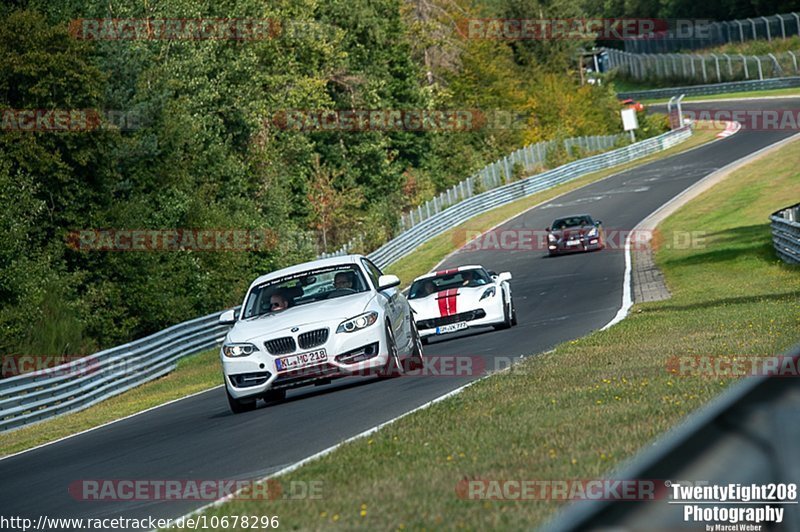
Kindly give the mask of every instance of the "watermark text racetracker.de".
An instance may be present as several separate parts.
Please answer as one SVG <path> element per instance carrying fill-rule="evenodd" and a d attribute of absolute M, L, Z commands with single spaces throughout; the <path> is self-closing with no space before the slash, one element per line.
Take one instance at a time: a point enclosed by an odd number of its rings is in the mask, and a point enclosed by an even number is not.
<path fill-rule="evenodd" d="M 71 231 L 66 235 L 67 246 L 77 251 L 261 251 L 267 251 L 275 248 L 278 244 L 278 233 L 270 229 L 205 229 L 177 228 L 175 229 L 87 229 Z"/>
<path fill-rule="evenodd" d="M 800 357 L 780 355 L 743 355 L 690 355 L 674 356 L 667 359 L 666 364 L 667 373 L 682 377 L 704 377 L 713 379 L 738 378 L 749 376 L 780 377 L 800 377 Z"/>
<path fill-rule="evenodd" d="M 569 229 L 559 236 L 545 230 L 518 228 L 512 229 L 496 228 L 484 232 L 477 230 L 464 229 L 453 232 L 453 242 L 462 247 L 461 252 L 496 251 L 549 251 L 559 238 L 591 238 L 593 244 L 599 241 L 606 250 L 622 251 L 626 250 L 639 251 L 650 249 L 652 243 L 657 243 L 669 249 L 704 249 L 706 245 L 706 231 L 674 231 L 667 233 L 658 230 L 630 229 L 604 229 L 591 233 L 586 229 Z"/>
<path fill-rule="evenodd" d="M 738 122 L 743 130 L 758 131 L 800 131 L 800 109 L 704 109 L 700 110 L 682 110 L 683 117 L 695 123 L 695 129 L 717 130 L 726 127 L 726 123 L 733 122 Z"/>
<path fill-rule="evenodd" d="M 343 31 L 332 25 L 313 20 L 264 18 L 244 18 L 206 17 L 204 18 L 121 18 L 73 19 L 69 25 L 69 31 L 73 38 L 80 40 L 99 41 L 233 41 L 260 41 L 280 39 L 289 40 L 317 40 L 334 38 Z"/>
<path fill-rule="evenodd" d="M 705 19 L 610 18 L 517 18 L 513 19 L 485 18 L 460 19 L 456 24 L 456 34 L 465 39 L 517 41 L 518 40 L 599 40 L 612 41 L 637 39 L 661 39 L 711 38 L 714 28 L 711 20 Z"/>
<path fill-rule="evenodd" d="M 97 130 L 107 130 L 130 131 L 137 130 L 147 125 L 145 120 L 141 113 L 134 111 L 99 109 L 21 109 L 5 108 L 0 111 L 0 131 L 5 132 L 38 133 L 66 133 L 89 132 Z"/>
<path fill-rule="evenodd" d="M 665 482 L 659 480 L 633 479 L 499 479 L 464 478 L 456 484 L 456 493 L 460 499 L 468 500 L 541 501 L 549 500 L 558 501 L 596 500 L 615 501 L 650 501 L 666 498 Z"/>
<path fill-rule="evenodd" d="M 323 480 L 295 480 L 282 482 L 276 479 L 268 479 L 264 481 L 240 479 L 83 479 L 72 482 L 68 487 L 68 492 L 74 500 L 98 502 L 107 501 L 214 501 L 224 498 L 240 500 L 283 500 L 287 501 L 308 500 L 319 500 L 323 498 L 324 484 Z"/>
<path fill-rule="evenodd" d="M 66 376 L 70 377 L 86 375 L 96 372 L 99 368 L 99 360 L 91 355 L 86 356 L 82 355 L 52 354 L 48 355 L 42 354 L 3 354 L 1 358 L 0 375 L 3 379 L 20 375 L 58 377 Z"/>
<path fill-rule="evenodd" d="M 393 132 L 440 132 L 444 133 L 467 132 L 481 130 L 522 130 L 530 127 L 532 120 L 530 115 L 508 110 L 450 109 L 354 109 L 336 110 L 286 109 L 274 113 L 265 119 L 265 126 L 284 131 L 313 132 L 340 132 L 355 133 L 376 131 Z"/>

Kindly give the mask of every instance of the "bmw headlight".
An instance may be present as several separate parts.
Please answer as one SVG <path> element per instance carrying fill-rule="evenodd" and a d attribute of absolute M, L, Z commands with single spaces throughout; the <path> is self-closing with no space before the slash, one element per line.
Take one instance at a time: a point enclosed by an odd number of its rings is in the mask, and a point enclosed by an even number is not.
<path fill-rule="evenodd" d="M 360 330 L 372 325 L 377 321 L 378 313 L 374 311 L 371 311 L 351 318 L 339 324 L 336 333 L 348 333 Z"/>
<path fill-rule="evenodd" d="M 496 288 L 494 286 L 490 286 L 492 287 L 489 287 L 485 290 L 480 298 L 480 301 L 487 298 L 492 297 L 494 296 L 496 292 Z"/>
<path fill-rule="evenodd" d="M 225 356 L 234 358 L 248 356 L 252 354 L 257 351 L 257 347 L 253 344 L 249 343 L 231 343 L 229 344 L 225 344 L 222 349 Z"/>
<path fill-rule="evenodd" d="M 598 229 L 599 228 L 595 227 L 591 229 L 587 234 L 588 237 L 597 237 L 598 235 Z"/>
<path fill-rule="evenodd" d="M 558 239 L 552 233 L 548 233 L 548 239 L 550 242 L 554 242 Z"/>

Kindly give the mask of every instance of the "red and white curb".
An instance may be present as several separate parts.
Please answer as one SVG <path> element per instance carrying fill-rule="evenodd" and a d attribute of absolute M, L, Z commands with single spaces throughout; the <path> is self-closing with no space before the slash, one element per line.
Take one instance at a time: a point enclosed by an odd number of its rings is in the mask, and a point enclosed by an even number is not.
<path fill-rule="evenodd" d="M 725 138 L 733 135 L 738 132 L 741 128 L 741 123 L 734 121 L 728 122 L 725 130 L 721 132 L 716 135 L 717 138 Z"/>

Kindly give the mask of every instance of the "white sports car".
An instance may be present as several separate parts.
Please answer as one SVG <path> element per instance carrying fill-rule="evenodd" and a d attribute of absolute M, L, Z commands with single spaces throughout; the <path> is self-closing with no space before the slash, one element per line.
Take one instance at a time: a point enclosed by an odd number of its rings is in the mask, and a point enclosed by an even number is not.
<path fill-rule="evenodd" d="M 258 398 L 273 401 L 284 399 L 287 389 L 312 384 L 327 384 L 333 378 L 356 375 L 376 375 L 388 376 L 421 366 L 423 359 L 421 343 L 407 300 L 397 288 L 401 281 L 396 276 L 384 274 L 367 258 L 358 254 L 319 260 L 298 265 L 261 276 L 250 285 L 240 312 L 229 310 L 220 316 L 220 323 L 233 325 L 226 337 L 220 353 L 229 405 L 234 413 L 252 410 Z"/>
<path fill-rule="evenodd" d="M 497 329 L 507 328 L 517 324 L 517 319 L 509 282 L 513 276 L 508 272 L 497 274 L 477 265 L 470 265 L 435 272 L 419 277 L 411 285 L 408 297 L 420 335 L 425 339 L 430 336 L 451 333 L 469 328 L 490 325 Z"/>

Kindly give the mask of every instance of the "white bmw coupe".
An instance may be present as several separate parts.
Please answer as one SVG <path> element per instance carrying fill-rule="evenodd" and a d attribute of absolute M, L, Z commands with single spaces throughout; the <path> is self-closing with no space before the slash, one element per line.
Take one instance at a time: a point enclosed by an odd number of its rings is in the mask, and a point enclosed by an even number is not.
<path fill-rule="evenodd" d="M 456 268 L 433 272 L 417 278 L 411 285 L 408 297 L 420 335 L 425 341 L 430 336 L 447 334 L 474 327 L 485 326 L 492 326 L 496 329 L 507 328 L 517 324 L 517 318 L 509 282 L 512 277 L 509 272 L 495 273 L 477 265 L 469 265 Z"/>
<path fill-rule="evenodd" d="M 406 298 L 397 288 L 401 281 L 396 276 L 384 274 L 365 256 L 351 255 L 313 261 L 276 271 L 258 278 L 250 285 L 240 311 L 228 310 L 219 317 L 220 323 L 233 325 L 225 339 L 220 353 L 229 405 L 232 411 L 238 413 L 254 409 L 258 398 L 273 401 L 283 400 L 287 389 L 308 385 L 327 384 L 333 378 L 357 375 L 373 375 L 390 376 L 421 367 L 423 360 L 421 341 Z"/>

